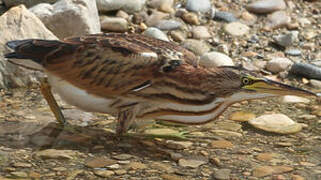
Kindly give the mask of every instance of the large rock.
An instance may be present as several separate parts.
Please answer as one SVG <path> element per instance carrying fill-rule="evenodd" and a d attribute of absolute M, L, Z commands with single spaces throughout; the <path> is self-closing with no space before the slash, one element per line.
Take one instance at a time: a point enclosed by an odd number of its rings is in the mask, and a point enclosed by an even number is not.
<path fill-rule="evenodd" d="M 120 9 L 126 12 L 131 13 L 141 11 L 143 7 L 145 4 L 146 0 L 96 0 L 97 6 L 99 11 L 103 11 L 104 12 L 109 11 L 120 10 Z"/>
<path fill-rule="evenodd" d="M 16 6 L 22 4 L 23 4 L 28 7 L 31 7 L 38 4 L 43 3 L 54 3 L 58 0 L 3 0 L 3 1 L 7 7 L 11 7 Z"/>
<path fill-rule="evenodd" d="M 31 8 L 29 10 L 38 16 L 46 26 L 49 29 L 58 37 L 61 39 L 72 36 L 81 36 L 79 35 L 98 33 L 100 32 L 100 24 L 99 20 L 98 11 L 95 3 L 92 3 L 92 0 L 79 0 L 75 1 L 65 0 L 61 0 L 56 3 L 52 5 L 45 3 L 39 4 Z"/>
<path fill-rule="evenodd" d="M 54 34 L 50 32 L 40 20 L 32 13 L 25 8 L 26 7 L 22 5 L 12 8 L 0 17 L 0 54 L 0 88 L 19 87 L 28 85 L 35 80 L 34 77 L 34 72 L 27 70 L 23 70 L 15 65 L 11 64 L 4 60 L 3 55 L 9 52 L 9 49 L 5 45 L 6 42 L 12 40 L 32 38 L 49 39 L 57 39 Z"/>

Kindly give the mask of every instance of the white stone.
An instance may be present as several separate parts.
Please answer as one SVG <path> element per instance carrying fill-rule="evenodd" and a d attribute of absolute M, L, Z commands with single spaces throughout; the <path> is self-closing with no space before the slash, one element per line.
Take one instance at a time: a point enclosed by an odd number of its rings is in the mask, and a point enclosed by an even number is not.
<path fill-rule="evenodd" d="M 100 32 L 100 25 L 98 13 L 97 8 L 95 3 L 92 3 L 92 0 L 79 0 L 75 1 L 65 0 L 61 0 L 56 3 L 52 5 L 43 3 L 30 8 L 30 11 L 34 13 L 39 18 L 40 18 L 47 28 L 51 30 L 55 35 L 61 39 L 72 36 L 80 36 L 86 34 L 92 34 Z"/>
<path fill-rule="evenodd" d="M 311 86 L 313 86 L 313 87 L 321 89 L 321 81 L 319 80 L 311 79 L 310 82 Z"/>
<path fill-rule="evenodd" d="M 281 101 L 284 103 L 309 103 L 310 101 L 309 99 L 297 96 L 290 95 L 286 95 L 286 96 L 281 97 Z"/>
<path fill-rule="evenodd" d="M 227 66 L 233 66 L 234 64 L 231 58 L 228 56 L 222 53 L 218 52 L 209 52 L 200 57 L 200 65 L 207 67 Z"/>
<path fill-rule="evenodd" d="M 293 63 L 292 61 L 287 58 L 278 57 L 271 59 L 266 65 L 266 69 L 271 72 L 276 73 L 277 73 L 287 70 Z"/>
<path fill-rule="evenodd" d="M 145 4 L 146 0 L 96 0 L 97 6 L 99 11 L 109 11 L 120 10 L 120 9 L 126 12 L 131 13 L 141 11 L 143 7 Z"/>
<path fill-rule="evenodd" d="M 285 9 L 286 7 L 286 5 L 284 1 L 282 0 L 259 0 L 249 4 L 246 8 L 247 10 L 254 13 L 270 13 L 279 10 Z"/>
<path fill-rule="evenodd" d="M 187 0 L 186 5 L 186 9 L 190 10 L 191 11 L 204 13 L 210 11 L 211 7 L 211 3 L 210 0 Z"/>
<path fill-rule="evenodd" d="M 147 28 L 143 33 L 144 35 L 152 37 L 158 39 L 166 41 L 170 41 L 169 40 L 166 34 L 162 31 L 157 28 L 151 27 Z"/>
<path fill-rule="evenodd" d="M 193 38 L 198 39 L 207 39 L 211 37 L 210 33 L 209 32 L 207 27 L 203 26 L 198 26 L 194 27 L 192 31 L 193 37 Z"/>
<path fill-rule="evenodd" d="M 128 21 L 123 18 L 119 17 L 115 17 L 101 16 L 100 18 L 101 28 L 103 31 L 120 32 L 126 32 L 128 29 Z"/>
<path fill-rule="evenodd" d="M 48 39 L 57 39 L 54 34 L 49 31 L 41 21 L 34 14 L 29 11 L 22 5 L 11 8 L 5 13 L 0 17 L 0 58 L 0 88 L 8 88 L 10 84 L 12 88 L 13 87 L 17 87 L 26 86 L 31 83 L 36 81 L 35 74 L 40 74 L 35 72 L 17 67 L 17 66 L 9 63 L 2 58 L 4 54 L 9 53 L 9 48 L 6 47 L 5 42 L 12 40 L 33 38 Z"/>
<path fill-rule="evenodd" d="M 230 34 L 234 36 L 240 36 L 244 35 L 248 33 L 250 29 L 247 25 L 243 24 L 240 22 L 233 22 L 226 24 L 224 27 L 225 31 Z"/>
<path fill-rule="evenodd" d="M 270 114 L 266 115 L 263 115 L 256 118 L 248 121 L 249 123 L 250 124 L 257 128 L 265 131 L 277 133 L 282 134 L 288 134 L 295 133 L 301 131 L 302 127 L 302 125 L 293 121 L 293 120 L 283 114 Z"/>

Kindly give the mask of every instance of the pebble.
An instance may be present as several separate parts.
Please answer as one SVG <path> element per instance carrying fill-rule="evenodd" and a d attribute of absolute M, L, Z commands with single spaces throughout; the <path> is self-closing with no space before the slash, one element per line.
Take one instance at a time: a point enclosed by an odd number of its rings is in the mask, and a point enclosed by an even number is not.
<path fill-rule="evenodd" d="M 249 32 L 250 28 L 246 25 L 240 22 L 233 22 L 229 23 L 224 26 L 224 30 L 228 33 L 233 36 L 241 36 L 247 34 Z"/>
<path fill-rule="evenodd" d="M 293 64 L 293 62 L 287 58 L 277 57 L 273 57 L 273 59 L 271 59 L 271 60 L 267 62 L 266 67 L 267 70 L 273 73 L 277 73 L 285 71 Z"/>
<path fill-rule="evenodd" d="M 28 163 L 18 162 L 16 163 L 15 164 L 14 162 L 13 167 L 19 168 L 20 167 L 24 168 L 28 168 L 32 167 L 32 164 Z"/>
<path fill-rule="evenodd" d="M 280 156 L 279 154 L 273 153 L 261 153 L 257 155 L 256 156 L 255 158 L 260 161 L 269 161 L 275 158 Z"/>
<path fill-rule="evenodd" d="M 188 13 L 184 13 L 182 17 L 183 20 L 187 23 L 193 25 L 199 25 L 200 23 L 198 17 L 195 13 L 191 12 L 186 12 Z"/>
<path fill-rule="evenodd" d="M 202 41 L 193 39 L 189 39 L 185 40 L 182 44 L 183 47 L 191 51 L 197 55 L 202 55 L 210 50 L 209 45 L 206 43 Z"/>
<path fill-rule="evenodd" d="M 312 64 L 300 63 L 295 63 L 291 68 L 289 72 L 291 74 L 300 77 L 304 77 L 308 79 L 312 79 L 321 80 L 321 67 Z"/>
<path fill-rule="evenodd" d="M 197 26 L 195 27 L 194 27 L 192 31 L 193 37 L 195 39 L 207 39 L 211 38 L 211 36 L 209 32 L 207 27 L 203 26 Z"/>
<path fill-rule="evenodd" d="M 246 9 L 251 12 L 255 13 L 262 14 L 270 13 L 275 11 L 282 10 L 286 8 L 286 5 L 284 1 L 282 0 L 260 0 L 253 2 L 246 6 Z"/>
<path fill-rule="evenodd" d="M 242 127 L 243 126 L 237 123 L 231 122 L 219 122 L 216 124 L 216 128 L 220 129 L 221 131 L 222 129 L 225 130 L 232 131 L 236 132 L 240 130 L 241 130 Z"/>
<path fill-rule="evenodd" d="M 233 13 L 222 11 L 216 11 L 215 13 L 214 20 L 222 21 L 230 23 L 230 22 L 234 22 L 239 20 L 234 16 L 234 14 Z"/>
<path fill-rule="evenodd" d="M 291 177 L 293 178 L 290 180 L 305 180 L 305 178 L 299 175 L 292 175 Z"/>
<path fill-rule="evenodd" d="M 171 30 L 170 35 L 174 41 L 178 42 L 182 42 L 185 41 L 185 37 L 186 37 L 184 33 L 180 31 L 172 31 Z"/>
<path fill-rule="evenodd" d="M 158 135 L 172 135 L 179 134 L 179 131 L 173 129 L 167 128 L 154 128 L 150 129 L 146 129 L 144 132 L 145 134 Z"/>
<path fill-rule="evenodd" d="M 96 0 L 97 7 L 99 11 L 105 12 L 109 11 L 120 10 L 120 9 L 128 13 L 132 13 L 136 12 L 141 11 L 145 4 L 146 0 Z"/>
<path fill-rule="evenodd" d="M 187 0 L 186 5 L 186 9 L 190 11 L 205 13 L 205 12 L 209 12 L 211 8 L 211 4 L 210 0 Z"/>
<path fill-rule="evenodd" d="M 161 177 L 163 180 L 185 180 L 186 178 L 179 176 L 171 174 L 162 174 Z"/>
<path fill-rule="evenodd" d="M 285 49 L 285 54 L 292 56 L 301 56 L 301 50 L 296 48 L 291 48 L 286 50 Z"/>
<path fill-rule="evenodd" d="M 131 170 L 137 170 L 146 169 L 147 167 L 148 166 L 140 162 L 132 162 L 130 163 L 126 166 L 126 167 Z"/>
<path fill-rule="evenodd" d="M 171 13 L 174 12 L 173 6 L 174 2 L 174 0 L 152 0 L 148 2 L 148 5 L 159 10 L 167 13 Z"/>
<path fill-rule="evenodd" d="M 282 134 L 288 134 L 295 133 L 301 131 L 302 127 L 302 125 L 298 123 L 297 123 L 285 115 L 283 114 L 266 114 L 268 115 L 263 115 L 256 118 L 248 121 L 249 123 L 250 124 L 257 128 L 265 131 L 277 133 Z"/>
<path fill-rule="evenodd" d="M 275 42 L 279 45 L 285 47 L 291 46 L 294 42 L 298 40 L 298 36 L 299 32 L 297 31 L 292 31 L 292 32 L 285 34 L 279 35 L 275 37 L 274 38 Z"/>
<path fill-rule="evenodd" d="M 260 166 L 254 169 L 252 173 L 253 176 L 256 177 L 263 177 L 274 174 L 278 174 L 287 172 L 291 172 L 293 169 L 294 168 L 287 166 L 282 165 L 278 166 Z"/>
<path fill-rule="evenodd" d="M 213 174 L 213 178 L 217 180 L 229 180 L 230 178 L 231 170 L 229 169 L 217 169 L 219 170 L 215 170 Z"/>
<path fill-rule="evenodd" d="M 134 156 L 130 154 L 120 154 L 112 156 L 114 159 L 120 160 L 124 161 L 122 160 L 128 160 L 133 158 Z"/>
<path fill-rule="evenodd" d="M 114 32 L 124 32 L 128 31 L 128 23 L 126 19 L 119 17 L 115 17 L 101 16 L 100 18 L 101 28 L 103 31 Z"/>
<path fill-rule="evenodd" d="M 265 26 L 264 25 L 264 29 L 268 31 L 279 28 L 286 26 L 290 23 L 291 19 L 285 11 L 277 11 L 271 14 L 267 17 L 267 22 Z"/>
<path fill-rule="evenodd" d="M 222 53 L 213 51 L 211 52 L 205 53 L 204 55 L 200 57 L 200 65 L 204 66 L 205 67 L 210 67 L 227 66 L 234 66 L 234 63 L 232 59 L 228 56 Z"/>
<path fill-rule="evenodd" d="M 165 146 L 171 149 L 180 150 L 186 149 L 192 146 L 193 144 L 192 142 L 188 141 L 181 141 L 167 140 L 165 145 L 167 145 Z"/>
<path fill-rule="evenodd" d="M 72 157 L 76 155 L 76 151 L 68 150 L 62 150 L 50 149 L 46 149 L 48 150 L 43 150 L 35 153 L 35 156 L 40 158 L 43 159 L 63 159 L 68 160 L 72 159 L 74 158 Z"/>
<path fill-rule="evenodd" d="M 319 88 L 321 89 L 321 81 L 319 80 L 311 79 L 309 82 L 312 87 Z"/>
<path fill-rule="evenodd" d="M 100 170 L 94 170 L 94 174 L 98 176 L 107 178 L 114 175 L 115 173 L 113 171 L 109 170 L 102 170 L 98 169 Z"/>
<path fill-rule="evenodd" d="M 281 97 L 281 102 L 284 103 L 303 103 L 307 104 L 311 101 L 309 99 L 297 96 L 290 95 L 286 95 L 286 96 Z"/>
<path fill-rule="evenodd" d="M 174 173 L 175 171 L 172 166 L 171 166 L 168 164 L 163 163 L 159 162 L 153 162 L 150 167 L 154 169 L 156 169 L 160 171 L 164 171 L 168 173 Z"/>
<path fill-rule="evenodd" d="M 112 160 L 105 157 L 99 157 L 92 159 L 86 162 L 85 164 L 87 167 L 94 168 L 100 168 L 115 164 L 117 162 L 114 160 Z"/>
<path fill-rule="evenodd" d="M 17 171 L 15 172 L 11 172 L 10 174 L 15 177 L 18 178 L 27 178 L 28 176 L 29 175 L 25 172 L 21 171 Z"/>
<path fill-rule="evenodd" d="M 184 159 L 179 159 L 178 164 L 180 165 L 178 166 L 193 168 L 197 168 L 202 165 L 207 163 L 206 161 L 193 159 L 186 159 L 182 158 Z"/>
<path fill-rule="evenodd" d="M 235 112 L 231 114 L 230 113 L 229 119 L 234 121 L 245 122 L 250 120 L 256 117 L 256 115 L 252 113 L 242 111 L 239 111 Z"/>
<path fill-rule="evenodd" d="M 154 10 L 153 12 L 152 10 L 152 14 L 146 18 L 146 24 L 149 26 L 155 26 L 163 19 L 169 16 L 168 15 L 168 14 Z"/>
<path fill-rule="evenodd" d="M 182 26 L 182 23 L 178 21 L 174 20 L 161 20 L 154 26 L 161 30 L 166 30 L 166 31 L 178 29 Z"/>
<path fill-rule="evenodd" d="M 216 140 L 211 142 L 211 147 L 217 149 L 228 149 L 233 148 L 234 145 L 229 141 L 225 140 Z"/>
<path fill-rule="evenodd" d="M 240 133 L 235 132 L 231 131 L 223 130 L 211 130 L 211 132 L 215 135 L 223 137 L 242 137 L 242 134 Z"/>
<path fill-rule="evenodd" d="M 159 39 L 165 41 L 169 41 L 169 40 L 166 34 L 162 31 L 157 28 L 153 27 L 150 27 L 146 29 L 143 33 L 145 35 L 151 37 L 155 37 L 153 38 Z"/>

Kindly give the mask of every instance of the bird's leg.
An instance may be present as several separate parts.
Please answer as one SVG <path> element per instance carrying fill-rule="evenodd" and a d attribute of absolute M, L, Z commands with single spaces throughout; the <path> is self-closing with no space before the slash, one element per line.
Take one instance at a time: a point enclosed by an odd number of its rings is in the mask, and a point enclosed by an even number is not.
<path fill-rule="evenodd" d="M 53 95 L 51 91 L 51 87 L 48 82 L 47 78 L 42 78 L 40 82 L 41 83 L 40 88 L 41 92 L 48 104 L 51 110 L 56 118 L 57 121 L 63 126 L 65 126 L 67 123 L 64 116 Z"/>

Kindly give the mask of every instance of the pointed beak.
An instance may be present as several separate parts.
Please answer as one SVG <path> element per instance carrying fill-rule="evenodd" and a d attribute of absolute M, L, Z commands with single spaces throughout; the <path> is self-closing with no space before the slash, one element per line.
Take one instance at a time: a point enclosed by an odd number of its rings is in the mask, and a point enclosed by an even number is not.
<path fill-rule="evenodd" d="M 245 86 L 242 88 L 249 90 L 255 91 L 261 93 L 265 93 L 274 95 L 278 96 L 286 95 L 305 96 L 320 96 L 315 93 L 299 88 L 288 85 L 282 83 L 267 79 L 263 78 L 265 79 L 259 80 L 250 85 Z"/>

